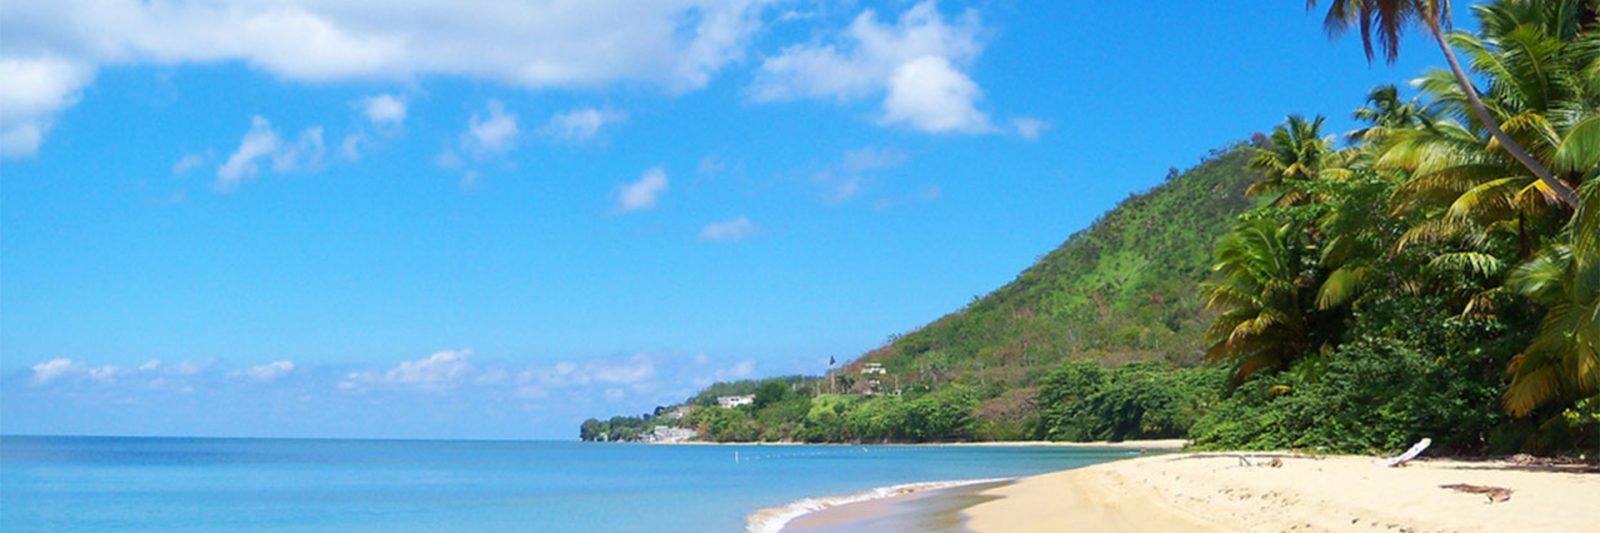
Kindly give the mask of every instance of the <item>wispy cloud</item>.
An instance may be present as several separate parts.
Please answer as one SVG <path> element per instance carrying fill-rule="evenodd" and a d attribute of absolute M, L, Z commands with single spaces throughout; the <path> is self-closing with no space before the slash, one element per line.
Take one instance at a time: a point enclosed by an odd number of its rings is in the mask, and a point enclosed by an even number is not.
<path fill-rule="evenodd" d="M 612 214 L 620 214 L 646 210 L 655 207 L 660 197 L 667 189 L 669 185 L 669 180 L 665 171 L 660 167 L 654 167 L 644 172 L 638 180 L 621 185 L 616 192 L 616 204 L 612 210 Z"/>
<path fill-rule="evenodd" d="M 758 235 L 762 229 L 745 216 L 741 216 L 733 219 L 707 224 L 701 229 L 698 235 L 701 240 L 712 241 L 737 241 Z"/>
<path fill-rule="evenodd" d="M 295 365 L 291 360 L 280 360 L 260 365 L 254 366 L 234 372 L 230 375 L 245 377 L 260 382 L 270 382 L 282 377 L 294 371 Z"/>
<path fill-rule="evenodd" d="M 555 138 L 574 143 L 586 143 L 598 140 L 604 127 L 621 123 L 627 119 L 627 113 L 610 109 L 591 108 L 575 109 L 553 115 L 542 129 L 545 134 Z"/>
<path fill-rule="evenodd" d="M 519 129 L 517 115 L 506 110 L 504 104 L 498 100 L 491 99 L 486 104 L 487 115 L 481 115 L 475 111 L 470 118 L 468 130 L 463 135 L 463 146 L 471 150 L 485 154 L 495 154 L 505 152 L 514 146 Z"/>
<path fill-rule="evenodd" d="M 871 184 L 873 172 L 892 168 L 900 165 L 909 159 L 909 155 L 899 150 L 869 147 L 845 151 L 838 163 L 831 164 L 812 174 L 811 181 L 823 189 L 822 200 L 829 204 L 839 204 L 855 198 L 867 187 Z"/>
<path fill-rule="evenodd" d="M 1050 124 L 1043 120 L 1026 117 L 1017 117 L 1012 120 L 1013 127 L 1017 135 L 1027 140 L 1036 140 L 1052 127 Z"/>
<path fill-rule="evenodd" d="M 212 187 L 221 192 L 229 192 L 237 189 L 241 182 L 260 174 L 259 161 L 270 158 L 273 171 L 281 173 L 313 168 L 320 165 L 324 153 L 323 130 L 319 125 L 302 131 L 294 143 L 285 143 L 268 120 L 260 116 L 254 116 L 251 121 L 251 128 L 245 134 L 238 147 L 217 170 L 217 178 Z"/>
<path fill-rule="evenodd" d="M 407 116 L 407 103 L 399 96 L 388 94 L 381 94 L 359 100 L 358 104 L 367 120 L 376 127 L 392 128 L 402 126 Z"/>
<path fill-rule="evenodd" d="M 172 175 L 183 175 L 206 164 L 206 156 L 201 154 L 187 154 L 173 164 L 171 171 Z"/>

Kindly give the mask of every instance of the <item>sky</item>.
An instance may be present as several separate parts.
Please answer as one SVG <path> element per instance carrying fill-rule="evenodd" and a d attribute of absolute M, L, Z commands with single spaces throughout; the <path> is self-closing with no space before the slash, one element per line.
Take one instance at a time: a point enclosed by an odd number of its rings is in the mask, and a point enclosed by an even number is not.
<path fill-rule="evenodd" d="M 9 0 L 0 5 L 0 434 L 573 439 L 583 418 L 640 413 L 681 400 L 712 381 L 825 371 L 829 357 L 852 358 L 996 289 L 1119 201 L 1294 113 L 1329 115 L 1329 133 L 1354 129 L 1349 113 L 1376 84 L 1406 82 L 1440 60 L 1431 42 L 1409 37 L 1397 64 L 1369 64 L 1353 36 L 1331 41 L 1300 1 L 1129 2 L 692 0 L 652 1 L 141 1 Z"/>

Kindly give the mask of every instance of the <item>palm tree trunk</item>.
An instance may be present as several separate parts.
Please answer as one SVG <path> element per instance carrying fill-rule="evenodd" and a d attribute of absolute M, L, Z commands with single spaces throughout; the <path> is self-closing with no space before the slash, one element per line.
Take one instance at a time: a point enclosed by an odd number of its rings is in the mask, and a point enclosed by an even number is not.
<path fill-rule="evenodd" d="M 1557 198 L 1571 208 L 1576 209 L 1579 204 L 1579 199 L 1573 190 L 1558 180 L 1537 160 L 1500 128 L 1499 124 L 1489 112 L 1481 100 L 1473 84 L 1464 71 L 1445 37 L 1437 20 L 1432 17 L 1426 17 L 1428 26 L 1445 57 L 1458 83 L 1466 94 L 1469 103 L 1475 113 L 1494 139 L 1510 154 L 1556 194 Z"/>

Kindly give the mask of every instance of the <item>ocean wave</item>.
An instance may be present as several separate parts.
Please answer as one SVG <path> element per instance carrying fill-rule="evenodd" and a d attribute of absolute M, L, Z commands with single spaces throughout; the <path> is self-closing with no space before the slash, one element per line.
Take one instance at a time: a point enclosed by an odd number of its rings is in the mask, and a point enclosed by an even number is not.
<path fill-rule="evenodd" d="M 876 488 L 843 496 L 830 496 L 801 499 L 783 506 L 761 509 L 747 516 L 747 531 L 751 533 L 779 533 L 786 524 L 802 516 L 842 505 L 881 499 L 924 491 L 943 489 L 973 484 L 1004 481 L 1010 478 L 984 479 L 928 482 L 910 483 Z"/>

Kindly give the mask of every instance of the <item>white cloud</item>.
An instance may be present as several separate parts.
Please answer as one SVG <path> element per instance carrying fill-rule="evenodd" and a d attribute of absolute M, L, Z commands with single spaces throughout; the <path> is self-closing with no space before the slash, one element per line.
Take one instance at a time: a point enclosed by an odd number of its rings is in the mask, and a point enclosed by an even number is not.
<path fill-rule="evenodd" d="M 470 119 L 468 131 L 463 134 L 463 146 L 481 154 L 490 154 L 503 152 L 513 146 L 518 132 L 517 115 L 506 110 L 500 101 L 490 99 L 486 105 L 489 116 L 483 117 L 474 112 Z"/>
<path fill-rule="evenodd" d="M 7 0 L 0 7 L 7 31 L 0 33 L 0 62 L 38 61 L 38 57 L 60 57 L 73 73 L 50 77 L 53 89 L 36 93 L 64 102 L 28 119 L 0 124 L 7 154 L 30 155 L 56 112 L 65 107 L 99 65 L 118 65 L 240 62 L 284 79 L 306 82 L 361 80 L 403 82 L 430 75 L 458 76 L 503 82 L 529 88 L 592 88 L 620 82 L 640 82 L 676 92 L 702 88 L 720 69 L 742 57 L 767 2 L 760 0 L 558 0 L 552 1 L 488 0 L 464 9 L 460 3 L 441 0 L 393 2 L 375 0 L 246 2 L 207 0 L 183 2 L 149 2 L 138 0 Z M 25 86 L 0 67 L 0 93 Z M 12 103 L 0 98 L 0 109 Z"/>
<path fill-rule="evenodd" d="M 32 380 L 36 383 L 46 383 L 59 377 L 81 371 L 84 367 L 81 363 L 77 363 L 67 358 L 58 358 L 31 366 L 34 373 Z"/>
<path fill-rule="evenodd" d="M 206 161 L 206 157 L 201 154 L 187 154 L 174 163 L 171 171 L 173 175 L 182 175 L 188 172 L 204 165 Z"/>
<path fill-rule="evenodd" d="M 930 133 L 949 133 L 954 132 L 977 133 L 994 131 L 988 115 L 976 109 L 974 102 L 981 98 L 981 92 L 976 83 L 955 68 L 943 57 L 930 55 L 921 57 L 898 67 L 889 81 L 889 89 L 884 104 L 883 123 L 902 125 Z"/>
<path fill-rule="evenodd" d="M 893 25 L 880 23 L 874 10 L 864 10 L 834 42 L 817 42 L 787 47 L 779 55 L 765 59 L 749 92 L 756 101 L 778 101 L 817 98 L 845 101 L 884 95 L 882 123 L 906 126 L 930 133 L 964 132 L 977 133 L 994 131 L 987 116 L 975 108 L 982 91 L 960 68 L 971 63 L 983 50 L 978 38 L 982 29 L 976 11 L 968 9 L 950 23 L 938 10 L 933 1 L 923 1 L 906 10 Z"/>
<path fill-rule="evenodd" d="M 625 391 L 619 388 L 611 388 L 605 390 L 603 393 L 605 400 L 613 402 L 620 401 L 626 397 Z"/>
<path fill-rule="evenodd" d="M 66 358 L 57 358 L 31 366 L 33 373 L 31 380 L 34 384 L 43 384 L 63 378 L 75 376 L 87 377 L 94 381 L 104 384 L 114 383 L 117 377 L 128 372 L 127 369 L 114 365 L 92 366 Z"/>
<path fill-rule="evenodd" d="M 407 114 L 407 103 L 400 97 L 388 94 L 381 94 L 359 100 L 358 104 L 364 115 L 373 125 L 381 127 L 397 127 L 403 124 Z"/>
<path fill-rule="evenodd" d="M 50 123 L 42 121 L 25 121 L 15 124 L 6 126 L 0 130 L 0 158 L 20 158 L 34 155 L 42 143 L 45 131 L 49 128 Z"/>
<path fill-rule="evenodd" d="M 381 373 L 375 372 L 355 372 L 348 374 L 346 379 L 340 382 L 339 387 L 346 390 L 364 390 L 370 385 L 407 386 L 430 391 L 446 390 L 459 384 L 476 369 L 468 360 L 473 353 L 470 349 L 439 351 L 423 359 L 402 362 L 397 366 Z"/>
<path fill-rule="evenodd" d="M 0 54 L 0 157 L 9 158 L 29 157 L 35 154 L 58 112 L 76 103 L 80 96 L 81 89 L 91 81 L 94 75 L 94 68 L 81 62 L 63 59 L 54 55 L 44 55 L 29 57 Z M 7 19 L 8 34 L 20 28 L 16 21 Z M 7 41 L 1 36 L 0 44 Z"/>
<path fill-rule="evenodd" d="M 291 372 L 295 369 L 295 365 L 292 361 L 286 360 L 281 360 L 255 366 L 245 369 L 238 374 L 260 382 L 271 382 Z"/>
<path fill-rule="evenodd" d="M 760 232 L 760 228 L 743 215 L 736 218 L 720 222 L 712 223 L 705 226 L 699 232 L 699 239 L 710 241 L 736 241 L 756 235 Z"/>
<path fill-rule="evenodd" d="M 625 184 L 617 190 L 617 203 L 612 212 L 618 214 L 650 209 L 655 206 L 661 194 L 668 188 L 669 182 L 666 172 L 661 167 L 654 167 L 646 171 L 637 181 Z"/>
<path fill-rule="evenodd" d="M 317 126 L 303 131 L 294 144 L 284 145 L 273 157 L 273 169 L 277 172 L 290 172 L 319 166 L 325 153 L 325 149 L 323 141 L 323 127 Z"/>
<path fill-rule="evenodd" d="M 217 180 L 214 185 L 218 190 L 227 191 L 235 189 L 242 180 L 257 175 L 259 170 L 256 160 L 270 155 L 278 150 L 282 141 L 264 117 L 256 116 L 252 118 L 252 126 L 241 141 L 239 146 L 217 170 Z"/>
<path fill-rule="evenodd" d="M 255 115 L 250 129 L 242 139 L 239 146 L 217 170 L 217 179 L 212 186 L 221 193 L 235 190 L 243 180 L 256 176 L 260 171 L 258 160 L 268 158 L 272 161 L 273 170 L 277 172 L 288 172 L 319 165 L 324 154 L 323 131 L 320 126 L 309 128 L 301 133 L 295 143 L 286 144 L 267 119 Z"/>
<path fill-rule="evenodd" d="M 1048 131 L 1051 127 L 1049 123 L 1043 120 L 1026 117 L 1017 117 L 1012 120 L 1013 128 L 1019 136 L 1027 140 L 1036 140 L 1042 136 L 1044 132 Z"/>
<path fill-rule="evenodd" d="M 553 115 L 543 129 L 547 135 L 572 142 L 581 143 L 596 139 L 604 126 L 620 123 L 626 120 L 627 113 L 608 109 L 580 108 Z"/>

